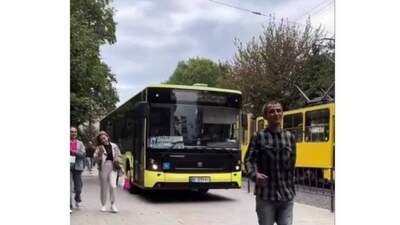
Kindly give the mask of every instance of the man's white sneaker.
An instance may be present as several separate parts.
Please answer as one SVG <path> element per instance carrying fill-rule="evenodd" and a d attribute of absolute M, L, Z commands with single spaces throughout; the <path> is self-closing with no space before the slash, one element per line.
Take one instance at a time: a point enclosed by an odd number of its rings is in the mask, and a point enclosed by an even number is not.
<path fill-rule="evenodd" d="M 118 211 L 118 210 L 115 205 L 116 204 L 112 204 L 111 206 L 111 210 L 113 213 L 117 213 Z"/>
<path fill-rule="evenodd" d="M 103 205 L 100 210 L 100 211 L 105 212 L 107 211 L 106 207 L 107 206 Z"/>

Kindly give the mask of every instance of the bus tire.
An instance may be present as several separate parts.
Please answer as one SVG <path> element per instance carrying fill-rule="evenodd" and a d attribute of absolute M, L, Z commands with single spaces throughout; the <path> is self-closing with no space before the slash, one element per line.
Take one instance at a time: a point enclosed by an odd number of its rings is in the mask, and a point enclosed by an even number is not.
<path fill-rule="evenodd" d="M 135 194 L 136 195 L 141 193 L 141 192 L 140 188 L 133 184 L 131 186 L 130 193 Z"/>

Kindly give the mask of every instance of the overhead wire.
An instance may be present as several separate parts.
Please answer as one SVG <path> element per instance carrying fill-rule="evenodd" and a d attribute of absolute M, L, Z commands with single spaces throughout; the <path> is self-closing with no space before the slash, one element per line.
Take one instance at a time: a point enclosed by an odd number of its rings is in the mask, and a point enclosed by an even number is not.
<path fill-rule="evenodd" d="M 332 3 L 331 1 L 331 3 L 318 10 L 313 14 L 311 15 L 314 16 L 315 16 L 321 13 L 322 12 L 323 12 L 331 6 L 332 6 L 333 1 Z"/>
<path fill-rule="evenodd" d="M 309 14 L 315 10 L 321 7 L 325 7 L 326 5 L 330 5 L 332 2 L 332 0 L 326 0 L 324 1 L 323 1 L 319 3 L 315 6 L 309 10 L 297 17 L 296 18 L 295 20 L 297 21 L 301 19 L 305 16 Z"/>
<path fill-rule="evenodd" d="M 316 6 L 304 13 L 300 16 L 296 18 L 296 21 L 298 21 L 304 17 L 304 16 L 308 15 L 309 17 L 310 18 L 320 14 L 330 7 L 334 1 L 335 0 L 325 0 L 327 1 L 323 1 L 317 4 Z M 335 35 L 334 31 L 333 33 L 332 33 L 328 31 L 326 32 L 330 34 L 334 37 Z"/>
<path fill-rule="evenodd" d="M 229 4 L 223 2 L 212 0 L 208 0 L 208 1 L 218 4 L 226 6 L 231 8 L 235 8 L 235 9 L 248 12 L 252 13 L 256 15 L 264 16 L 268 17 L 269 16 L 257 11 L 253 11 L 245 8 L 243 8 Z"/>
<path fill-rule="evenodd" d="M 256 15 L 261 16 L 267 17 L 269 18 L 271 16 L 260 12 L 251 10 L 244 8 L 236 6 L 222 2 L 213 0 L 206 0 L 220 5 L 221 5 L 232 8 L 243 11 L 249 12 Z M 303 27 L 307 26 L 306 25 L 298 22 L 289 20 L 287 19 L 288 22 L 291 23 L 299 25 Z"/>
<path fill-rule="evenodd" d="M 232 8 L 242 11 L 249 12 L 251 13 L 259 16 L 270 17 L 270 16 L 263 13 L 257 11 L 251 10 L 241 7 L 236 6 L 234 5 L 219 1 L 213 0 L 206 0 L 208 1 L 217 4 Z M 306 25 L 297 21 L 287 19 L 286 18 L 287 22 L 294 24 L 299 25 L 302 27 L 306 27 Z M 328 5 L 329 5 L 334 1 L 330 0 L 328 0 L 320 3 L 318 5 L 311 10 L 314 10 L 314 8 L 319 8 L 317 6 L 326 5 L 324 4 L 329 3 Z M 300 16 L 303 17 L 304 15 Z M 327 6 L 323 7 L 325 8 Z M 311 11 L 310 9 L 309 12 Z M 329 31 L 328 33 L 330 33 Z"/>

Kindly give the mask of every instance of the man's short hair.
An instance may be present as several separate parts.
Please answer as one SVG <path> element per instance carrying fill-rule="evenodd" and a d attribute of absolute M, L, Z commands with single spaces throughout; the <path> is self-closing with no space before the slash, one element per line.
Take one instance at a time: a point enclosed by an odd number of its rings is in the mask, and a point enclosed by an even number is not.
<path fill-rule="evenodd" d="M 270 100 L 272 101 L 269 101 L 263 105 L 262 110 L 262 112 L 264 115 L 269 105 L 279 104 L 282 108 L 283 110 L 283 107 L 281 103 L 275 100 Z"/>

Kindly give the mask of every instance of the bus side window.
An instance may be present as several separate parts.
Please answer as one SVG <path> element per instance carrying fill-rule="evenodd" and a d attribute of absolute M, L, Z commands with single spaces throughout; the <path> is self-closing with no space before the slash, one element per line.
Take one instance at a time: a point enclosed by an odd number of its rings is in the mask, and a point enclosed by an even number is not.
<path fill-rule="evenodd" d="M 295 136 L 296 140 L 296 142 L 302 142 L 303 140 L 303 117 L 302 113 L 295 113 L 297 114 L 286 115 L 284 116 L 283 121 L 283 128 L 290 131 Z"/>
<path fill-rule="evenodd" d="M 329 110 L 327 109 L 320 109 L 322 110 L 318 110 L 306 112 L 306 131 L 305 135 L 307 143 L 308 142 L 327 142 L 329 139 Z"/>

